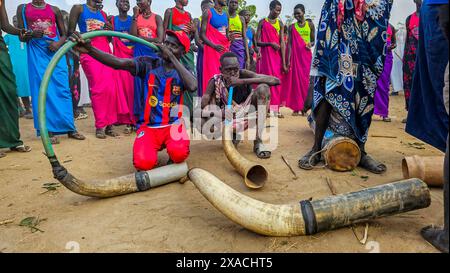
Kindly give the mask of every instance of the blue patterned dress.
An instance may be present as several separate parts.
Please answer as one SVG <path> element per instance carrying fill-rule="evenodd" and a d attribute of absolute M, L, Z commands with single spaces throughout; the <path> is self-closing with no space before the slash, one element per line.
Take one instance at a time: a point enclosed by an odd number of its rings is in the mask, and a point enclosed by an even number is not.
<path fill-rule="evenodd" d="M 317 38 L 316 50 L 312 65 L 312 71 L 316 77 L 314 92 L 313 111 L 324 98 L 333 107 L 333 111 L 329 129 L 339 135 L 350 137 L 361 144 L 367 142 L 367 136 L 374 110 L 374 95 L 377 85 L 377 81 L 383 70 L 387 47 L 387 29 L 393 0 L 365 0 L 366 12 L 361 20 L 357 19 L 355 4 L 358 0 L 326 0 L 322 9 Z M 339 1 L 342 1 L 343 12 L 339 12 Z M 341 25 L 337 24 L 340 18 Z"/>

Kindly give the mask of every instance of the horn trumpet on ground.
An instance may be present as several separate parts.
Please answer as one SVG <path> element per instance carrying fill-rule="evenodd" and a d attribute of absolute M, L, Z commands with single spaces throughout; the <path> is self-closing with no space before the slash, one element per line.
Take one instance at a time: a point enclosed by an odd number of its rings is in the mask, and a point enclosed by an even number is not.
<path fill-rule="evenodd" d="M 162 167 L 145 172 L 140 172 L 117 178 L 101 181 L 85 181 L 77 179 L 62 166 L 54 166 L 53 171 L 56 179 L 70 190 L 78 194 L 91 197 L 104 198 L 114 197 L 147 190 L 174 182 L 179 181 L 188 175 L 188 166 L 186 162 L 181 164 L 175 164 Z"/>
<path fill-rule="evenodd" d="M 268 173 L 266 169 L 261 165 L 257 163 L 251 161 L 242 156 L 236 149 L 232 141 L 232 128 L 231 124 L 224 123 L 223 130 L 222 140 L 224 152 L 228 160 L 237 171 L 243 176 L 245 185 L 251 189 L 257 189 L 262 188 L 265 184 L 268 178 Z"/>
<path fill-rule="evenodd" d="M 304 201 L 294 204 L 275 205 L 262 202 L 243 195 L 225 184 L 216 177 L 208 172 L 201 169 L 192 169 L 189 173 L 189 178 L 208 201 L 227 217 L 236 223 L 256 233 L 269 236 L 290 236 L 307 235 L 351 225 L 351 224 L 381 217 L 388 216 L 428 207 L 431 203 L 430 192 L 426 184 L 417 178 L 367 189 L 357 192 L 333 196 L 318 200 L 310 201 Z"/>
<path fill-rule="evenodd" d="M 443 187 L 444 183 L 444 156 L 435 156 L 423 157 L 415 155 L 411 157 L 405 157 L 402 162 L 402 167 L 403 175 L 405 179 L 413 178 L 417 178 L 422 180 L 426 183 L 431 187 Z"/>

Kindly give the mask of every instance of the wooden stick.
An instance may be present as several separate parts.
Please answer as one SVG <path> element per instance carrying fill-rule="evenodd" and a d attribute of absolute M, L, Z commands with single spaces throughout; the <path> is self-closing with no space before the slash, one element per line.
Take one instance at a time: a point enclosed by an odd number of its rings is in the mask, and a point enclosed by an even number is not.
<path fill-rule="evenodd" d="M 330 178 L 328 177 L 326 177 L 326 181 L 329 188 L 332 194 L 333 195 L 337 195 L 337 191 L 332 182 Z"/>
<path fill-rule="evenodd" d="M 285 157 L 283 155 L 281 156 L 283 160 L 293 174 L 295 179 L 299 179 L 298 178 L 295 172 Z"/>
<path fill-rule="evenodd" d="M 371 135 L 371 137 L 376 138 L 388 138 L 395 139 L 398 137 L 396 136 L 381 135 Z"/>
<path fill-rule="evenodd" d="M 357 240 L 363 245 L 365 245 L 367 241 L 368 237 L 368 235 L 369 223 L 366 223 L 364 234 L 363 238 L 361 239 L 359 239 L 356 233 L 356 231 L 354 225 L 351 226 L 351 228 Z"/>
<path fill-rule="evenodd" d="M 11 220 L 5 220 L 0 222 L 0 226 L 3 225 L 10 224 L 8 223 L 13 223 L 14 219 L 9 219 Z"/>
<path fill-rule="evenodd" d="M 368 237 L 369 223 L 366 223 L 366 225 L 363 239 L 361 240 L 363 241 L 360 241 L 362 245 L 365 245 L 367 241 Z"/>
<path fill-rule="evenodd" d="M 292 247 L 296 247 L 297 243 L 293 243 L 292 245 L 288 247 L 285 251 L 289 251 Z"/>

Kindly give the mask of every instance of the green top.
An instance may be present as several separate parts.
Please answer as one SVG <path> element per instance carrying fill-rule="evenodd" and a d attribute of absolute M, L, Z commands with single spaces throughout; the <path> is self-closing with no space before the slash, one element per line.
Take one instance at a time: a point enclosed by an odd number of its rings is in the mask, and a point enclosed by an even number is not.
<path fill-rule="evenodd" d="M 302 27 L 301 28 L 298 22 L 294 24 L 295 28 L 303 39 L 306 44 L 310 43 L 311 41 L 311 29 L 308 21 L 305 21 L 305 25 Z"/>
<path fill-rule="evenodd" d="M 233 33 L 242 33 L 243 27 L 243 25 L 241 19 L 239 15 L 236 15 L 234 18 L 230 17 L 229 18 L 229 31 Z"/>
<path fill-rule="evenodd" d="M 277 19 L 275 24 L 272 24 L 268 18 L 264 19 L 269 23 L 276 29 L 279 34 L 281 30 L 281 27 L 279 19 Z"/>

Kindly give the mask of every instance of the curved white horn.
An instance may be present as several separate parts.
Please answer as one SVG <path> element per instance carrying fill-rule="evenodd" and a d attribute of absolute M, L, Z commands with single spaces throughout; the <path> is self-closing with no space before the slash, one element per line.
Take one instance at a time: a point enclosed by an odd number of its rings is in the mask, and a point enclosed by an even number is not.
<path fill-rule="evenodd" d="M 201 169 L 194 169 L 189 172 L 189 178 L 207 200 L 227 217 L 236 223 L 258 234 L 273 236 L 289 236 L 308 235 L 327 230 L 334 229 L 350 225 L 354 223 L 428 207 L 431 202 L 430 191 L 425 183 L 417 179 L 412 179 L 367 189 L 357 192 L 329 197 L 319 200 L 312 201 L 306 200 L 296 204 L 278 205 L 269 204 L 253 199 L 238 192 L 225 184 L 216 177 L 208 172 Z"/>

